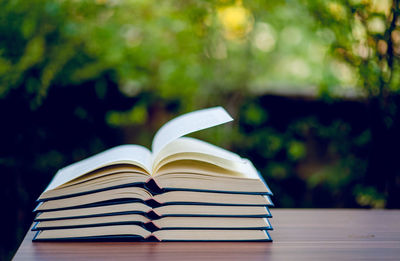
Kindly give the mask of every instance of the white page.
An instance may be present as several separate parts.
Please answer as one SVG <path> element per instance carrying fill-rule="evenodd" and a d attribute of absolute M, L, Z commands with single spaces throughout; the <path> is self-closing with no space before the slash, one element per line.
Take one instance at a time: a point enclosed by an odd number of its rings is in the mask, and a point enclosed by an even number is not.
<path fill-rule="evenodd" d="M 59 170 L 45 191 L 55 188 L 87 173 L 96 169 L 115 163 L 132 163 L 143 168 L 150 174 L 152 167 L 152 156 L 150 151 L 146 148 L 142 146 L 136 145 L 122 145 L 110 149 L 83 160 L 70 165 Z"/>
<path fill-rule="evenodd" d="M 204 141 L 195 138 L 189 137 L 181 137 L 169 143 L 162 151 L 161 150 L 158 154 L 154 159 L 153 166 L 163 159 L 175 154 L 182 153 L 196 153 L 207 154 L 224 159 L 230 161 L 241 162 L 245 161 L 238 155 L 234 153 Z"/>
<path fill-rule="evenodd" d="M 157 156 L 154 160 L 153 165 L 153 173 L 159 162 L 176 154 L 175 158 L 171 158 L 172 161 L 179 159 L 177 158 L 184 159 L 194 160 L 201 159 L 221 167 L 242 173 L 248 178 L 252 178 L 259 179 L 257 171 L 249 160 L 241 158 L 239 155 L 201 140 L 189 137 L 180 137 L 167 145 Z M 177 156 L 179 154 L 186 154 L 181 157 Z M 208 155 L 200 157 L 198 154 Z M 197 154 L 195 157 L 190 155 Z"/>
<path fill-rule="evenodd" d="M 194 132 L 208 128 L 228 122 L 233 120 L 231 116 L 221 107 L 213 107 L 215 108 L 210 108 L 196 111 L 185 114 L 178 117 L 168 122 L 161 127 L 158 131 L 154 137 L 152 145 L 152 150 L 154 156 L 160 151 L 168 144 L 174 140 L 180 137 L 188 134 Z"/>

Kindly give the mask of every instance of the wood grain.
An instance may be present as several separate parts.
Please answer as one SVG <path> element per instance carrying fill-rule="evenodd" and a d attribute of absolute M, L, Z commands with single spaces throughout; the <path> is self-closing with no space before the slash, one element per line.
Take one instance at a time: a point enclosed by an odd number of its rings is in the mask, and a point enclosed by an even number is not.
<path fill-rule="evenodd" d="M 271 232 L 274 243 L 252 243 L 247 242 L 233 243 L 221 242 L 215 243 L 207 242 L 203 243 L 195 242 L 154 243 L 134 242 L 69 242 L 65 243 L 53 242 L 31 242 L 33 232 L 28 232 L 13 260 L 170 260 L 191 260 L 297 260 L 400 260 L 400 210 L 349 210 L 327 209 L 272 209 L 273 218 L 271 222 L 275 230 Z"/>

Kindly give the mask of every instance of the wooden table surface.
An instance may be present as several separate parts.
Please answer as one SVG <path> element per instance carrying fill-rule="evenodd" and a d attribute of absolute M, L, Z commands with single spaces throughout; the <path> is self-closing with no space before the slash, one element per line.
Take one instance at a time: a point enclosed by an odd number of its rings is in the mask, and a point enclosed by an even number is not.
<path fill-rule="evenodd" d="M 167 243 L 133 242 L 40 242 L 32 243 L 33 233 L 29 231 L 13 259 L 18 260 L 173 260 L 263 260 L 359 260 L 400 260 L 400 210 L 355 210 L 333 209 L 271 209 L 274 217 L 270 220 L 275 230 L 271 232 L 274 243 L 246 242 L 229 243 L 225 242 L 171 242 Z"/>

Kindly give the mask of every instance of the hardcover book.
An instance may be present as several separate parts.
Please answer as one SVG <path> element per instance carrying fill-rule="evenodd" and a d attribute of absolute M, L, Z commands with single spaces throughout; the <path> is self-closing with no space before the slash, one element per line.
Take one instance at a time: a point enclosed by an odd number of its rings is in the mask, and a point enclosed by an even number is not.
<path fill-rule="evenodd" d="M 38 199 L 38 204 L 35 210 L 37 214 L 33 230 L 37 231 L 34 241 L 74 240 L 122 240 L 167 241 L 272 241 L 267 231 L 272 229 L 268 218 L 272 217 L 268 207 L 273 205 L 270 197 L 272 193 L 266 183 L 250 161 L 234 153 L 198 139 L 182 136 L 204 129 L 232 121 L 231 116 L 221 107 L 214 107 L 185 114 L 170 121 L 161 127 L 154 137 L 151 150 L 139 145 L 123 145 L 115 147 L 61 169 L 56 174 L 48 186 Z"/>

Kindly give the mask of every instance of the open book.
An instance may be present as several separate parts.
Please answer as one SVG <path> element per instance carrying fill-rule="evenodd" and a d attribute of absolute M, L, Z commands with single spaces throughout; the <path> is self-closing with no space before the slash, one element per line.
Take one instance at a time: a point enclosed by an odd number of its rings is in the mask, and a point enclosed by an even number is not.
<path fill-rule="evenodd" d="M 225 230 L 241 228 L 246 229 L 250 228 L 266 230 L 272 228 L 265 221 L 270 215 L 268 208 L 272 203 L 269 197 L 272 193 L 250 161 L 242 158 L 236 154 L 200 140 L 182 136 L 204 129 L 232 121 L 230 116 L 222 107 L 215 107 L 185 114 L 170 121 L 160 128 L 154 137 L 151 150 L 139 145 L 124 145 L 113 148 L 59 170 L 48 186 L 38 199 L 37 213 L 35 229 L 39 231 L 36 240 L 57 239 L 64 239 L 71 229 L 78 235 L 83 231 L 104 231 L 104 235 L 81 234 L 90 237 L 109 236 L 116 224 L 122 220 L 124 226 L 131 221 L 133 226 L 142 223 L 139 230 L 148 228 L 143 224 L 156 224 L 151 220 L 157 217 L 159 230 L 133 236 L 146 238 L 165 231 L 178 228 L 184 230 L 210 228 L 221 232 L 216 239 L 224 237 Z M 168 214 L 163 216 L 161 209 L 169 206 L 175 217 L 171 226 L 162 225 L 162 221 L 172 222 Z M 203 207 L 203 210 L 187 207 L 192 205 L 209 206 L 222 206 L 219 211 L 211 211 Z M 198 223 L 198 226 L 182 226 L 182 216 L 191 216 L 190 224 Z M 110 213 L 126 215 L 113 217 L 114 222 L 105 222 Z M 265 235 L 265 240 L 271 240 L 265 231 L 256 235 Z M 214 227 L 210 224 L 219 222 L 220 226 Z M 97 207 L 96 215 L 89 214 Z M 128 204 L 137 204 L 128 210 Z M 182 240 L 179 238 L 171 238 L 167 235 L 170 240 Z M 89 228 L 96 225 L 98 230 Z M 210 219 L 205 218 L 201 216 L 209 216 Z M 246 209 L 247 213 L 241 211 Z M 192 218 L 197 217 L 197 221 Z"/>

